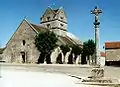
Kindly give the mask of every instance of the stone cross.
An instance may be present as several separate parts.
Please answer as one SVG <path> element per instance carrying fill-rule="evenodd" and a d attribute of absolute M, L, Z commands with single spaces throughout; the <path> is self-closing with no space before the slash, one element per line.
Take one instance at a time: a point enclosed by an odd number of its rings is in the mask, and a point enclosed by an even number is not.
<path fill-rule="evenodd" d="M 90 13 L 95 15 L 95 22 L 93 23 L 95 26 L 95 46 L 96 44 L 95 53 L 95 64 L 99 66 L 101 65 L 100 62 L 100 57 L 99 44 L 99 25 L 100 23 L 98 17 L 99 14 L 103 12 L 101 10 L 97 8 L 97 6 L 91 11 L 92 12 Z"/>

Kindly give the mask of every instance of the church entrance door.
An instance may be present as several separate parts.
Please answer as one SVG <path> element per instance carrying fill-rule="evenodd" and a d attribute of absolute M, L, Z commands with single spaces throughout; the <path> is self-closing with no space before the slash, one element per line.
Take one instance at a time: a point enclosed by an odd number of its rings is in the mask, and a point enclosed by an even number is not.
<path fill-rule="evenodd" d="M 23 63 L 26 63 L 26 57 L 25 52 L 21 52 L 22 60 Z"/>

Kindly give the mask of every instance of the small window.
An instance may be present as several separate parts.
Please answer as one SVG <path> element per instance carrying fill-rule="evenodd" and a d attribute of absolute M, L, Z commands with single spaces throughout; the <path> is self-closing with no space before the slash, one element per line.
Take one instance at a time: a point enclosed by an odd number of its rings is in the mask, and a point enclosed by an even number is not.
<path fill-rule="evenodd" d="M 65 25 L 61 24 L 59 25 L 63 26 Z"/>
<path fill-rule="evenodd" d="M 60 19 L 65 19 L 62 17 L 60 17 Z"/>
<path fill-rule="evenodd" d="M 23 43 L 24 46 L 26 42 L 25 41 L 25 40 L 22 41 Z"/>
<path fill-rule="evenodd" d="M 50 17 L 47 17 L 48 22 L 50 19 Z"/>
<path fill-rule="evenodd" d="M 47 24 L 47 28 L 50 28 L 50 24 Z"/>

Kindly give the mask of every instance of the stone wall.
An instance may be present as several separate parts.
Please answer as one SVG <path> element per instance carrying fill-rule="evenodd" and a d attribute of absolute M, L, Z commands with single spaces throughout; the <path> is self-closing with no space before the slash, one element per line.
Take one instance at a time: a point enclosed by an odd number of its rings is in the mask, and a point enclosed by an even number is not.
<path fill-rule="evenodd" d="M 50 28 L 61 28 L 62 30 L 62 27 L 65 31 L 67 28 L 67 24 L 57 20 L 53 20 L 55 21 L 49 21 L 41 24 L 45 27 L 46 29 L 47 27 L 48 29 L 47 24 L 51 24 L 50 25 L 49 29 Z M 62 23 L 63 26 L 61 26 Z"/>
<path fill-rule="evenodd" d="M 119 61 L 120 59 L 120 49 L 106 49 L 105 53 L 106 51 L 106 60 L 109 61 L 114 61 L 112 60 L 116 61 Z"/>
<path fill-rule="evenodd" d="M 0 54 L 0 60 L 2 60 L 2 54 Z"/>

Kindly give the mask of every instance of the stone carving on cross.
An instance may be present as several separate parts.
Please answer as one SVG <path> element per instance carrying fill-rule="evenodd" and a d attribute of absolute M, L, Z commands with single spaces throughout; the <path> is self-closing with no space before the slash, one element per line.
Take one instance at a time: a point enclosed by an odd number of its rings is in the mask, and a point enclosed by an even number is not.
<path fill-rule="evenodd" d="M 96 7 L 98 6 L 95 6 L 94 10 L 91 11 L 91 14 L 95 14 L 97 16 L 101 13 L 103 12 L 101 10 Z"/>
<path fill-rule="evenodd" d="M 96 7 L 98 6 L 95 6 L 94 10 L 90 11 L 92 12 L 90 13 L 95 15 L 95 20 L 94 25 L 99 25 L 100 23 L 98 19 L 98 15 L 103 12 L 101 10 Z"/>
<path fill-rule="evenodd" d="M 98 6 L 95 6 L 94 10 L 90 11 L 92 12 L 90 13 L 95 15 L 95 20 L 94 25 L 99 25 L 100 23 L 98 19 L 98 15 L 103 12 L 101 10 L 96 7 Z"/>

